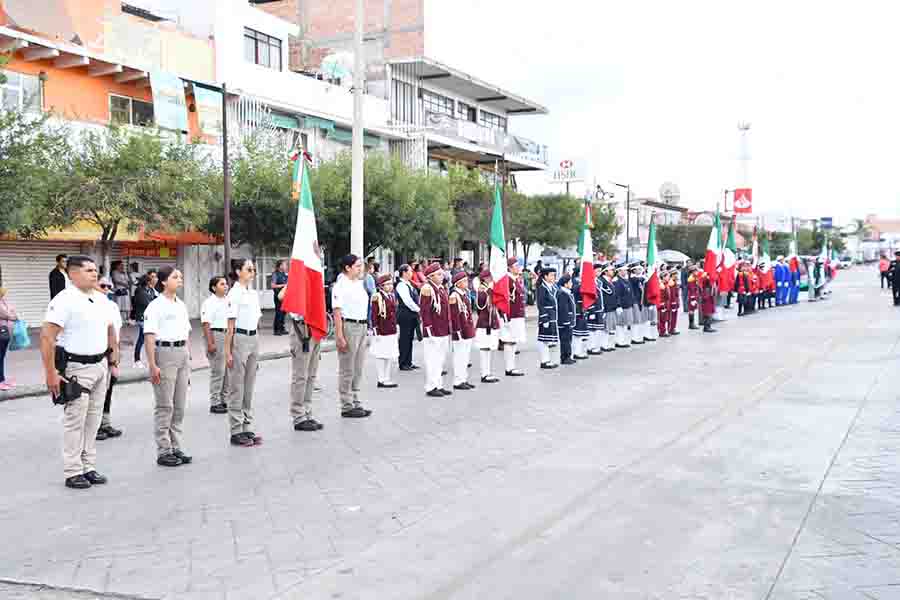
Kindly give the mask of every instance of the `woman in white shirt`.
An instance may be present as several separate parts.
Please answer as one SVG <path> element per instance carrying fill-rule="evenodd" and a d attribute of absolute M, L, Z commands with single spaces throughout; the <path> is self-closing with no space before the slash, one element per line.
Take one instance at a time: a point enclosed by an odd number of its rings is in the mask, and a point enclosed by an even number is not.
<path fill-rule="evenodd" d="M 144 331 L 150 377 L 153 387 L 155 402 L 154 414 L 157 449 L 157 465 L 172 467 L 190 463 L 192 458 L 182 452 L 182 431 L 190 374 L 190 352 L 189 335 L 191 329 L 188 312 L 184 303 L 175 295 L 183 280 L 181 272 L 173 267 L 167 266 L 158 270 L 158 280 L 163 292 L 147 306 L 144 316 Z"/>
<path fill-rule="evenodd" d="M 365 365 L 367 343 L 369 296 L 364 286 L 362 262 L 356 255 L 350 254 L 342 258 L 340 265 L 341 272 L 332 289 L 332 304 L 335 327 L 336 343 L 339 354 L 339 393 L 341 405 L 341 416 L 347 418 L 365 418 L 371 414 L 371 410 L 365 409 L 361 404 L 358 397 Z"/>
<path fill-rule="evenodd" d="M 262 314 L 258 294 L 251 286 L 257 270 L 250 259 L 237 259 L 233 265 L 233 274 L 235 282 L 227 296 L 229 302 L 228 327 L 225 340 L 226 364 L 229 374 L 228 410 L 230 426 L 230 442 L 234 445 L 249 447 L 262 444 L 262 438 L 253 432 L 253 398 L 258 365 L 259 347 L 258 325 Z"/>
<path fill-rule="evenodd" d="M 201 321 L 207 348 L 206 352 L 210 368 L 210 412 L 217 414 L 227 414 L 227 369 L 224 343 L 228 324 L 229 301 L 226 297 L 228 286 L 226 278 L 222 276 L 216 276 L 210 279 L 209 288 L 211 294 L 203 303 L 201 309 Z"/>

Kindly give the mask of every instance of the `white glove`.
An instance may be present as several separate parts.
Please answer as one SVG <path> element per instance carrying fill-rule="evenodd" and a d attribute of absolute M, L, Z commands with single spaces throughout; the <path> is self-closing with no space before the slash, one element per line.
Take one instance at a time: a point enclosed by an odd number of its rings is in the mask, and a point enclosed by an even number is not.
<path fill-rule="evenodd" d="M 544 328 L 549 328 L 550 324 L 549 322 L 545 323 L 543 325 Z"/>
<path fill-rule="evenodd" d="M 620 307 L 616 309 L 616 314 L 618 315 L 622 315 L 624 311 L 622 311 L 624 310 Z"/>

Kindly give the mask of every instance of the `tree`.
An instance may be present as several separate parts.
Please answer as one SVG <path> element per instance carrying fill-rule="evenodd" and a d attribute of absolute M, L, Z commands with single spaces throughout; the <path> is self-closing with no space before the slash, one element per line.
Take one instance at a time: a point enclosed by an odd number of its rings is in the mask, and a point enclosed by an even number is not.
<path fill-rule="evenodd" d="M 819 255 L 826 237 L 826 231 L 816 228 L 815 230 L 805 229 L 799 230 L 797 235 L 798 241 L 798 252 L 802 255 Z M 832 233 L 827 236 L 831 243 L 831 247 L 838 252 L 842 252 L 845 248 L 844 240 L 836 233 Z"/>
<path fill-rule="evenodd" d="M 704 257 L 710 234 L 710 225 L 661 225 L 657 227 L 658 244 L 661 249 L 679 251 L 694 259 L 700 260 Z"/>
<path fill-rule="evenodd" d="M 523 246 L 526 265 L 530 248 L 535 242 L 543 245 L 566 248 L 575 244 L 584 222 L 583 202 L 573 197 L 562 194 L 540 195 L 527 195 L 516 192 L 507 192 L 507 216 L 509 224 L 508 238 L 518 240 Z"/>
<path fill-rule="evenodd" d="M 615 209 L 611 205 L 605 204 L 596 204 L 592 206 L 592 248 L 595 253 L 601 253 L 607 256 L 613 255 L 616 251 L 615 240 L 621 232 L 623 228 L 618 225 Z"/>
<path fill-rule="evenodd" d="M 95 225 L 102 231 L 99 242 L 104 263 L 108 263 L 110 246 L 120 231 L 154 230 L 181 231 L 190 229 L 204 222 L 208 203 L 214 187 L 209 160 L 200 153 L 198 146 L 165 139 L 157 131 L 137 131 L 111 127 L 100 131 L 85 132 L 69 149 L 64 161 L 65 176 L 64 187 L 54 189 L 43 200 L 32 218 L 35 232 L 69 226 L 81 221 Z"/>
<path fill-rule="evenodd" d="M 0 233 L 16 231 L 27 237 L 35 229 L 33 219 L 41 220 L 42 204 L 46 197 L 62 187 L 65 179 L 63 158 L 69 155 L 68 133 L 65 127 L 52 124 L 47 116 L 30 114 L 16 110 L 0 112 Z"/>

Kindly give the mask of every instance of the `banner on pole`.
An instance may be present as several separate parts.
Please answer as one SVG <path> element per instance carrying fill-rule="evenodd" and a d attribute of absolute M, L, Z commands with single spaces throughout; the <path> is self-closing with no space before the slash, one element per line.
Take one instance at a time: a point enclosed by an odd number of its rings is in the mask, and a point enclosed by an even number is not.
<path fill-rule="evenodd" d="M 734 212 L 740 214 L 752 214 L 752 188 L 741 188 L 734 190 Z"/>

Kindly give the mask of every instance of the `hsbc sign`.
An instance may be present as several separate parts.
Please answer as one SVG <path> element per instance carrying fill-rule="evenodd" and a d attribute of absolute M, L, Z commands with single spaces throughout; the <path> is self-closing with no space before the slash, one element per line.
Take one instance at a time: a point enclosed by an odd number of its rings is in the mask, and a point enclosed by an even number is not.
<path fill-rule="evenodd" d="M 585 176 L 583 165 L 578 161 L 570 159 L 562 159 L 552 167 L 550 182 L 557 183 L 563 184 L 567 183 L 582 182 Z"/>

